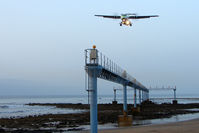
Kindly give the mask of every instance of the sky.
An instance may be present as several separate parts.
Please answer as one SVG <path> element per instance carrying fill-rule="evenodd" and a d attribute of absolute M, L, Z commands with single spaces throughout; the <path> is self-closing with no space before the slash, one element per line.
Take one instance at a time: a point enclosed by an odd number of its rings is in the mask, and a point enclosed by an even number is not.
<path fill-rule="evenodd" d="M 0 0 L 0 95 L 79 95 L 86 94 L 85 87 L 84 54 L 84 50 L 91 47 L 95 44 L 99 50 L 147 87 L 152 86 L 177 86 L 177 94 L 199 94 L 199 63 L 198 59 L 199 55 L 199 15 L 198 0 L 168 0 L 164 1 L 156 0 L 128 0 L 124 1 L 116 0 L 99 0 L 101 1 L 86 0 L 82 1 L 78 0 L 68 1 L 70 0 L 16 0 Z M 95 14 L 114 15 L 118 15 L 124 13 L 136 13 L 139 15 L 159 15 L 159 17 L 132 21 L 133 27 L 119 26 L 120 20 L 116 20 L 100 18 L 94 16 Z M 99 79 L 98 82 L 98 90 L 99 94 L 113 94 L 113 86 L 121 86 L 121 85 Z"/>

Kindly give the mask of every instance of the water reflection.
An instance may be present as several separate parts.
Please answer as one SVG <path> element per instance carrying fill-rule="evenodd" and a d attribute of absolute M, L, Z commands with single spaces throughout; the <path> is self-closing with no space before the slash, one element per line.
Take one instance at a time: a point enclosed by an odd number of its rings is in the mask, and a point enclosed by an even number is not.
<path fill-rule="evenodd" d="M 194 114 L 190 114 L 176 115 L 169 118 L 154 119 L 148 120 L 134 120 L 133 123 L 134 126 L 138 125 L 142 125 L 157 124 L 162 124 L 174 122 L 186 121 L 189 120 L 199 118 L 199 113 L 192 113 Z"/>
<path fill-rule="evenodd" d="M 156 119 L 140 120 L 133 120 L 133 126 L 149 125 L 158 124 L 163 124 L 175 122 L 185 121 L 194 119 L 199 118 L 199 113 L 192 113 L 194 114 L 190 114 L 176 115 L 169 118 Z M 118 125 L 116 123 L 112 124 L 113 123 L 107 123 L 109 124 L 98 125 L 98 129 L 113 129 L 118 128 Z M 83 128 L 84 130 L 88 130 L 90 129 L 90 125 L 84 125 L 77 128 Z M 77 131 L 75 131 L 75 133 L 80 133 Z"/>

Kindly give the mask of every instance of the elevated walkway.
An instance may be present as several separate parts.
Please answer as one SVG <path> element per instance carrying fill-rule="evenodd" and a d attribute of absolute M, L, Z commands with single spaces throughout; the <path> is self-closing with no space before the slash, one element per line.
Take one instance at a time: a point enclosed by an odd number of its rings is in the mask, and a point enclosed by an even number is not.
<path fill-rule="evenodd" d="M 134 88 L 135 94 L 135 101 L 134 106 L 136 109 L 136 90 L 139 90 L 139 95 L 140 95 L 142 90 L 142 97 L 143 101 L 149 99 L 149 90 L 143 85 L 134 78 L 131 76 L 124 70 L 97 50 L 95 46 L 93 46 L 93 49 L 86 49 L 85 52 L 85 69 L 88 75 L 88 87 L 87 89 L 90 94 L 90 117 L 91 133 L 96 133 L 98 132 L 97 128 L 98 124 L 97 114 L 97 78 L 99 78 L 117 83 L 123 85 L 123 115 L 118 117 L 119 125 L 125 125 L 127 126 L 132 125 L 132 117 L 128 115 L 127 104 L 127 86 L 132 87 Z"/>

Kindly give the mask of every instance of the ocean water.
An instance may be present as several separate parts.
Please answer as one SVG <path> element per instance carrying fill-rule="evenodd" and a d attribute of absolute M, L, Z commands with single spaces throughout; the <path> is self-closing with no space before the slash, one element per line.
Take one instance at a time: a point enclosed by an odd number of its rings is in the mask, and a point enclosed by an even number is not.
<path fill-rule="evenodd" d="M 84 100 L 84 98 L 77 96 L 0 96 L 0 118 L 20 117 L 31 116 L 35 115 L 50 114 L 59 114 L 76 113 L 80 113 L 85 111 L 87 110 L 81 110 L 67 109 L 57 108 L 54 106 L 30 106 L 25 104 L 32 103 L 85 103 Z"/>
<path fill-rule="evenodd" d="M 81 110 L 65 109 L 57 108 L 53 106 L 29 106 L 25 104 L 32 103 L 80 103 L 87 104 L 88 102 L 88 98 L 85 94 L 84 96 L 0 96 L 0 118 L 21 117 L 29 116 L 32 115 L 53 114 L 74 113 L 79 113 L 87 110 Z M 198 96 L 190 95 L 191 96 L 184 95 L 180 95 L 178 101 L 180 103 L 199 103 L 199 98 L 196 97 Z M 160 95 L 151 95 L 152 99 L 151 100 L 157 103 L 171 103 L 173 99 L 171 98 L 173 97 L 168 95 L 166 96 L 157 97 Z M 105 96 L 104 95 L 102 96 L 98 96 L 98 103 L 112 103 L 113 99 L 113 95 L 109 95 Z M 128 95 L 128 103 L 133 103 L 134 99 L 133 100 L 133 95 Z M 122 95 L 117 95 L 117 99 L 118 103 L 122 103 Z"/>

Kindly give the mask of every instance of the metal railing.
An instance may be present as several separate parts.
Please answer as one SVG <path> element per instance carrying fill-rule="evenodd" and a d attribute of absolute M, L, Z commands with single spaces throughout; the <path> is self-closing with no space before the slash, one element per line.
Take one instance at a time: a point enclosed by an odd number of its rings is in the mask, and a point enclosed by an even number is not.
<path fill-rule="evenodd" d="M 96 50 L 97 54 L 95 61 L 91 60 L 91 51 L 95 49 L 87 49 L 85 51 L 85 63 L 86 67 L 88 65 L 98 65 L 111 72 L 115 74 L 120 76 L 121 77 L 125 78 L 125 79 L 134 83 L 138 86 L 140 86 L 142 88 L 147 88 L 139 82 L 133 77 L 129 74 L 123 69 L 107 57 L 96 49 L 94 50 Z"/>

